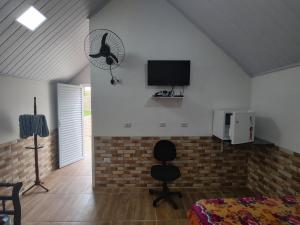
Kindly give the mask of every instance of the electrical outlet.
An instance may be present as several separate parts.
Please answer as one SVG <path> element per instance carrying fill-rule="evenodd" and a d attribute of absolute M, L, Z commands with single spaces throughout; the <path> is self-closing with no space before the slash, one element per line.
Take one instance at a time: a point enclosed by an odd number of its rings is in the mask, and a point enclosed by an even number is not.
<path fill-rule="evenodd" d="M 162 127 L 166 127 L 167 126 L 165 122 L 160 122 L 159 126 Z"/>
<path fill-rule="evenodd" d="M 131 128 L 132 127 L 132 123 L 130 122 L 126 122 L 124 125 L 125 128 Z"/>
<path fill-rule="evenodd" d="M 181 122 L 180 126 L 184 128 L 188 127 L 189 125 L 189 123 L 185 122 Z"/>

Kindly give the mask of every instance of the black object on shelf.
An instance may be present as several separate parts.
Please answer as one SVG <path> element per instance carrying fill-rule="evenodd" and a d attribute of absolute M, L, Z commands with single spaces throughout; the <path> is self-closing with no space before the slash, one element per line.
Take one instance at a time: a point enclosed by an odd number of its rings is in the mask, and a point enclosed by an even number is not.
<path fill-rule="evenodd" d="M 172 95 L 172 91 L 162 90 L 164 91 L 160 91 L 154 94 L 154 97 L 171 97 Z"/>
<path fill-rule="evenodd" d="M 170 91 L 164 90 L 156 92 L 152 97 L 153 98 L 176 98 L 181 99 L 185 96 L 181 93 L 179 94 L 175 94 L 174 88 L 172 86 L 172 89 Z"/>
<path fill-rule="evenodd" d="M 4 183 L 0 183 L 0 187 L 4 187 L 7 188 L 12 187 L 12 194 L 10 195 L 1 195 L 0 197 L 0 201 L 2 201 L 2 210 L 0 210 L 0 214 L 6 215 L 10 215 L 14 216 L 14 225 L 21 225 L 21 206 L 19 197 L 19 193 L 22 186 L 22 183 L 21 182 L 14 184 Z M 13 210 L 7 210 L 6 207 L 6 201 L 12 201 L 13 206 Z"/>
<path fill-rule="evenodd" d="M 32 147 L 26 147 L 26 149 L 32 149 L 34 150 L 35 164 L 35 181 L 33 185 L 31 186 L 21 194 L 24 195 L 29 191 L 36 186 L 38 186 L 45 190 L 47 192 L 50 190 L 43 186 L 42 182 L 40 181 L 39 172 L 38 155 L 38 149 L 44 148 L 42 147 L 44 146 L 39 146 L 38 143 L 38 138 L 37 134 L 34 134 L 34 146 Z M 36 97 L 34 97 L 34 115 L 38 115 L 37 114 Z"/>

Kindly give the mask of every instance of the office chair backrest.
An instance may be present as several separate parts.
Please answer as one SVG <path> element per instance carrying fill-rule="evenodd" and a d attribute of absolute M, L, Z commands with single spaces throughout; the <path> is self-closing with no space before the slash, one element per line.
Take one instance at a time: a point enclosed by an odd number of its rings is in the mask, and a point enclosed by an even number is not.
<path fill-rule="evenodd" d="M 157 142 L 154 148 L 154 157 L 159 161 L 165 162 L 168 161 L 174 160 L 176 157 L 176 149 L 175 144 L 170 141 L 166 140 L 161 140 Z"/>

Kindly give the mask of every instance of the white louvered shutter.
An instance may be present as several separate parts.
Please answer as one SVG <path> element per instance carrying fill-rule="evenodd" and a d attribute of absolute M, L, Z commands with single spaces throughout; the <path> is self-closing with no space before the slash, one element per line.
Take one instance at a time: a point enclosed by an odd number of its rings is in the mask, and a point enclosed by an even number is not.
<path fill-rule="evenodd" d="M 57 88 L 58 104 L 58 111 L 59 145 L 59 168 L 63 167 L 83 159 L 83 91 L 82 87 L 73 85 L 62 84 L 58 84 Z"/>

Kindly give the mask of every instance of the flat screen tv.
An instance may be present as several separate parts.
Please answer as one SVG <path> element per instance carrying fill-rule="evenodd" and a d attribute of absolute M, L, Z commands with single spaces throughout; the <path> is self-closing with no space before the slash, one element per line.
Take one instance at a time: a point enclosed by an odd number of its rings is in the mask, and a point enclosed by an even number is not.
<path fill-rule="evenodd" d="M 188 60 L 149 60 L 148 63 L 148 85 L 155 86 L 188 86 L 190 83 L 190 61 Z"/>

